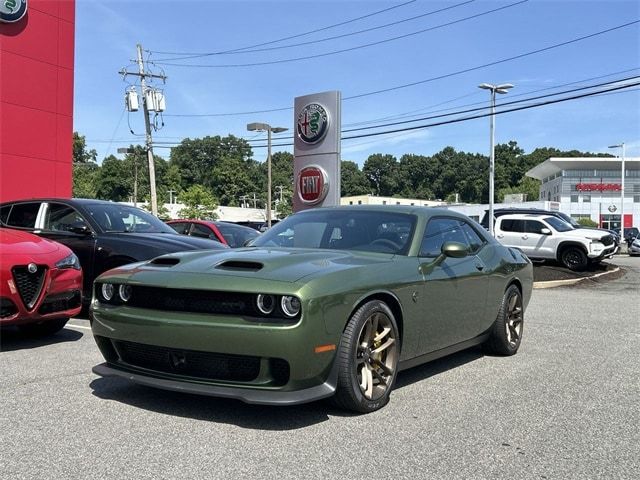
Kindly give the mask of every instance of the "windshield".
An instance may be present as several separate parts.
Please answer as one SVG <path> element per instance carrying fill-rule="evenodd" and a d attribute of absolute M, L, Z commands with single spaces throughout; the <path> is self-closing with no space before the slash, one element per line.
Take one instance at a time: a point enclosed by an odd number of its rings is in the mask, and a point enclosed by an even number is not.
<path fill-rule="evenodd" d="M 216 226 L 230 247 L 234 248 L 243 246 L 246 242 L 255 238 L 261 234 L 258 231 L 251 228 L 232 224 L 219 222 Z"/>
<path fill-rule="evenodd" d="M 252 246 L 270 246 L 304 248 L 335 249 L 400 254 L 406 255 L 410 245 L 416 220 L 414 215 L 376 210 L 336 209 L 334 210 L 309 210 L 291 216 L 270 229 L 252 242 Z"/>
<path fill-rule="evenodd" d="M 582 226 L 572 217 L 566 214 L 561 212 L 558 212 L 555 214 L 567 223 L 576 228 L 582 228 Z"/>
<path fill-rule="evenodd" d="M 88 204 L 84 206 L 91 216 L 100 226 L 106 232 L 110 232 L 123 233 L 127 232 L 164 233 L 176 234 L 176 232 L 153 215 L 138 208 L 116 203 L 111 204 Z"/>
<path fill-rule="evenodd" d="M 569 231 L 575 229 L 571 225 L 564 221 L 556 217 L 547 217 L 543 219 L 550 225 L 558 232 L 564 232 Z"/>

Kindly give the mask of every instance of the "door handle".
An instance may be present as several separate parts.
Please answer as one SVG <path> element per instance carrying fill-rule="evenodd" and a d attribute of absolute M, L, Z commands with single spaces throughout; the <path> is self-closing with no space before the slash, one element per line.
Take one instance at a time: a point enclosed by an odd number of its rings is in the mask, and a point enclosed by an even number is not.
<path fill-rule="evenodd" d="M 499 238 L 503 238 L 505 236 L 503 234 L 499 234 L 495 237 Z"/>
<path fill-rule="evenodd" d="M 482 271 L 484 269 L 484 265 L 480 263 L 476 263 L 475 266 L 477 270 Z"/>
<path fill-rule="evenodd" d="M 522 239 L 527 240 L 528 239 L 528 235 L 524 235 L 523 237 L 522 235 Z"/>

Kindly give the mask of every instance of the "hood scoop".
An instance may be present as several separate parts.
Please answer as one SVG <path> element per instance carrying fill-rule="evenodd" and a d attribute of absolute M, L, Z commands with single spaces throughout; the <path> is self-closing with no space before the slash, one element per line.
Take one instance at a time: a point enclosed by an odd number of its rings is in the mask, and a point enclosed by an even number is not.
<path fill-rule="evenodd" d="M 181 259 L 168 257 L 169 258 L 162 257 L 158 257 L 160 258 L 153 259 L 150 263 L 150 265 L 161 266 L 167 267 L 176 265 L 181 261 L 179 260 Z"/>
<path fill-rule="evenodd" d="M 255 272 L 260 270 L 265 266 L 259 262 L 248 261 L 232 260 L 228 260 L 230 261 L 225 261 L 217 265 L 215 268 L 224 270 L 241 271 L 248 271 Z"/>

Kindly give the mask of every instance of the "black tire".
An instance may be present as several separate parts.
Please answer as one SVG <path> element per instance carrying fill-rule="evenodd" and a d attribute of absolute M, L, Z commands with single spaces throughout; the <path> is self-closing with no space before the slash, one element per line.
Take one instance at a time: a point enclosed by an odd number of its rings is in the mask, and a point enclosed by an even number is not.
<path fill-rule="evenodd" d="M 397 325 L 391 309 L 382 301 L 374 300 L 363 305 L 352 315 L 342 335 L 336 359 L 339 368 L 336 393 L 332 403 L 341 408 L 367 414 L 379 409 L 387 404 L 396 379 L 400 349 L 400 341 Z"/>
<path fill-rule="evenodd" d="M 483 346 L 488 353 L 508 356 L 513 355 L 517 352 L 521 342 L 524 323 L 524 312 L 521 293 L 519 289 L 516 285 L 511 285 L 505 292 L 497 317 L 490 331 L 490 336 Z"/>
<path fill-rule="evenodd" d="M 583 250 L 579 247 L 573 246 L 569 246 L 562 251 L 560 260 L 562 264 L 568 268 L 573 271 L 582 271 L 586 269 L 588 265 L 588 258 Z"/>
<path fill-rule="evenodd" d="M 52 335 L 58 332 L 66 325 L 68 318 L 57 319 L 49 320 L 38 323 L 29 324 L 21 325 L 18 327 L 20 331 L 27 335 L 32 336 L 45 336 Z"/>

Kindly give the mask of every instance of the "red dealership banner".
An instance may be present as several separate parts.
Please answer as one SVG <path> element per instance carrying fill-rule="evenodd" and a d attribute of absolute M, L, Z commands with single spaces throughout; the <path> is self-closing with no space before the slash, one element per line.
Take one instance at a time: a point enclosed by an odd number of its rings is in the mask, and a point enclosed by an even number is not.
<path fill-rule="evenodd" d="M 621 191 L 621 185 L 612 183 L 579 183 L 575 185 L 577 191 Z"/>

